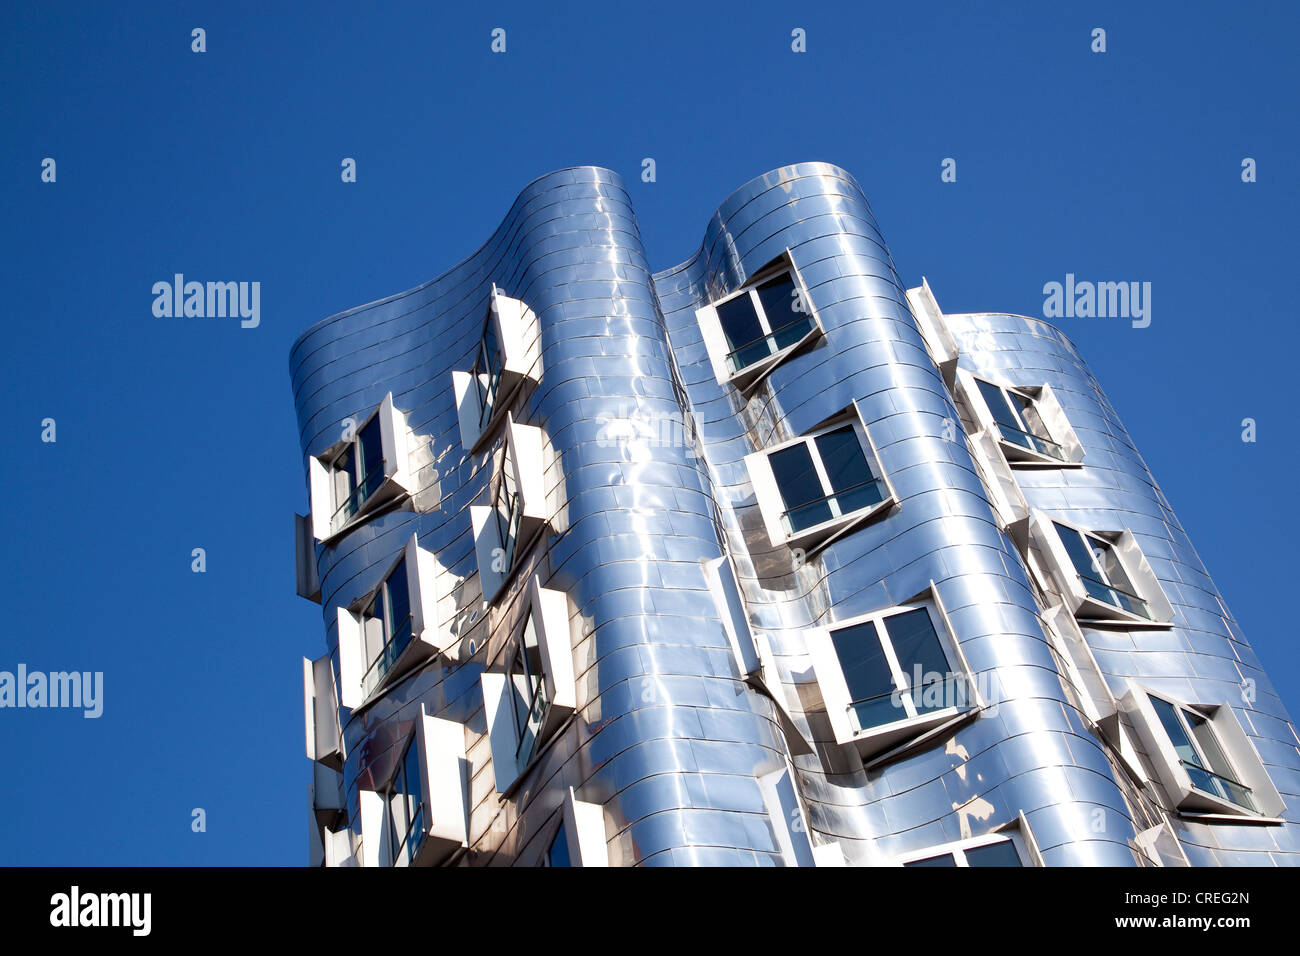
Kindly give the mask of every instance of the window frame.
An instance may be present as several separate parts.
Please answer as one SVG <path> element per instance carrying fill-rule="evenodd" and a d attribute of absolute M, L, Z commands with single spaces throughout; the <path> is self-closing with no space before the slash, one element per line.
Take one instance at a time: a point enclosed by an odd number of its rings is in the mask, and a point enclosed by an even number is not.
<path fill-rule="evenodd" d="M 445 640 L 439 623 L 450 617 L 448 582 L 434 555 L 420 546 L 417 533 L 412 533 L 400 553 L 392 559 L 376 583 L 357 599 L 337 609 L 337 641 L 339 658 L 338 701 L 354 712 L 370 705 L 421 663 L 443 652 Z M 367 680 L 374 666 L 384 655 L 396 633 L 386 635 L 377 657 L 370 658 L 366 644 L 367 610 L 380 598 L 386 585 L 399 568 L 405 570 L 411 635 L 383 670 L 367 687 Z"/>
<path fill-rule="evenodd" d="M 396 408 L 391 390 L 353 431 L 351 437 L 337 442 L 320 454 L 308 457 L 308 465 L 311 506 L 310 520 L 313 537 L 322 544 L 331 544 L 388 506 L 410 497 L 415 491 L 414 475 L 410 468 L 410 438 L 405 414 Z M 359 477 L 342 503 L 338 499 L 338 463 L 350 455 L 359 470 L 362 456 L 357 454 L 363 433 L 376 424 L 378 429 L 382 478 L 341 522 L 337 518 L 343 506 L 375 471 Z"/>
<path fill-rule="evenodd" d="M 1002 843 L 1009 843 L 1015 851 L 1021 867 L 1040 866 L 1027 846 L 1024 837 L 1015 829 L 1007 829 L 921 849 L 908 851 L 897 855 L 891 863 L 895 866 L 902 867 L 922 861 L 948 855 L 953 856 L 955 868 L 971 868 L 966 857 L 966 851 Z"/>
<path fill-rule="evenodd" d="M 939 732 L 977 715 L 986 704 L 934 582 L 930 588 L 906 602 L 811 629 L 806 640 L 813 668 L 837 744 L 855 746 L 868 769 L 908 753 L 932 740 Z M 834 644 L 834 633 L 871 622 L 886 659 L 893 685 L 890 696 L 899 695 L 906 715 L 900 719 L 864 727 L 850 715 L 855 703 L 849 690 L 844 668 Z M 910 674 L 903 671 L 885 620 L 922 608 L 926 610 L 948 667 L 944 682 L 959 680 L 963 690 L 951 692 L 952 702 L 932 711 L 921 711 L 914 700 Z M 899 673 L 906 679 L 906 688 L 899 684 Z"/>
<path fill-rule="evenodd" d="M 739 288 L 697 309 L 695 314 L 716 381 L 721 385 L 735 385 L 743 394 L 751 391 L 777 367 L 824 335 L 824 327 L 806 284 L 790 250 L 786 248 L 783 253 L 757 271 Z M 780 326 L 774 331 L 757 292 L 759 286 L 787 272 L 811 321 L 810 329 L 796 341 L 734 372 L 728 368 L 727 361 L 733 353 L 770 337 L 787 326 Z M 731 349 L 717 309 L 748 294 L 755 317 L 764 335 L 736 349 Z"/>
<path fill-rule="evenodd" d="M 1129 530 L 1109 531 L 1093 530 L 1057 516 L 1034 510 L 1029 517 L 1031 538 L 1047 561 L 1047 573 L 1080 627 L 1144 629 L 1167 629 L 1173 626 L 1174 612 L 1160 582 L 1148 564 L 1135 537 Z M 1088 590 L 1058 528 L 1076 533 L 1100 543 L 1110 551 L 1133 589 L 1125 593 L 1143 602 L 1150 611 L 1150 616 L 1143 616 L 1100 599 Z M 1105 586 L 1119 591 L 1123 589 L 1112 584 Z"/>
<path fill-rule="evenodd" d="M 1167 692 L 1130 679 L 1121 705 L 1129 715 L 1150 760 L 1176 812 L 1185 818 L 1278 824 L 1286 806 L 1258 752 L 1230 704 L 1188 703 Z M 1195 752 L 1204 761 L 1203 745 L 1188 729 L 1183 712 L 1191 712 L 1204 721 L 1232 774 L 1229 781 L 1248 790 L 1254 803 L 1253 809 L 1198 787 L 1187 769 L 1153 703 L 1155 698 L 1174 708 Z M 1201 771 L 1223 777 L 1218 771 L 1202 766 Z"/>
<path fill-rule="evenodd" d="M 981 430 L 988 434 L 999 449 L 1008 466 L 1012 468 L 1079 468 L 1084 466 L 1084 450 L 1050 384 L 1031 386 L 1017 385 L 1001 381 L 986 373 L 973 373 L 965 369 L 957 369 L 957 380 L 962 386 L 975 421 Z M 1022 424 L 1026 424 L 1021 410 L 1011 403 L 1010 396 L 1014 395 L 1031 406 L 1049 436 L 1045 439 L 1028 429 L 1014 429 L 1057 447 L 1062 452 L 1059 457 L 1032 449 L 1007 438 L 982 389 L 981 384 L 997 389 L 1014 415 Z"/>
<path fill-rule="evenodd" d="M 544 435 L 539 427 L 517 424 L 507 411 L 504 439 L 494 454 L 492 472 L 487 489 L 487 504 L 472 504 L 469 508 L 483 602 L 492 603 L 512 580 L 535 541 L 539 539 L 550 522 L 544 485 L 546 469 Z M 518 523 L 515 536 L 509 547 L 501 540 L 498 499 L 513 481 L 517 505 L 511 507 L 507 523 L 513 523 L 517 509 Z M 508 564 L 498 571 L 494 554 L 499 548 L 508 557 Z"/>
<path fill-rule="evenodd" d="M 884 516 L 901 504 L 865 422 L 855 403 L 797 436 L 746 455 L 745 462 L 769 539 L 774 547 L 802 548 L 807 558 L 864 524 Z M 772 456 L 801 444 L 806 447 L 823 492 L 823 500 L 833 500 L 838 493 L 831 487 L 817 439 L 846 426 L 851 427 L 857 439 L 868 468 L 881 493 L 880 501 L 798 530 L 787 530 L 784 520 L 790 511 L 771 464 Z"/>
<path fill-rule="evenodd" d="M 469 371 L 456 370 L 452 371 L 453 389 L 462 446 L 467 453 L 476 453 L 489 437 L 497 433 L 515 398 L 527 382 L 539 383 L 542 377 L 540 323 L 535 313 L 521 300 L 506 295 L 492 284 L 487 312 Z M 495 338 L 501 363 L 491 388 L 486 387 L 480 379 L 489 331 Z"/>
<path fill-rule="evenodd" d="M 358 797 L 362 834 L 360 853 L 362 865 L 367 867 L 400 866 L 431 866 L 448 861 L 457 851 L 468 846 L 469 792 L 464 727 L 461 723 L 429 715 L 421 702 L 413 716 L 414 728 L 407 731 L 397 757 L 375 785 L 360 788 Z M 413 748 L 416 754 L 419 779 L 415 794 L 420 800 L 411 816 L 403 847 L 412 851 L 405 861 L 394 855 L 394 835 L 390 802 L 397 776 L 408 771 L 407 760 Z M 411 840 L 417 822 L 419 826 L 418 838 Z M 378 760 L 386 761 L 390 748 Z M 362 771 L 380 769 L 372 766 Z"/>
<path fill-rule="evenodd" d="M 500 794 L 510 793 L 558 736 L 577 706 L 568 597 L 564 592 L 541 587 L 539 575 L 533 575 L 529 581 L 525 599 L 519 611 L 519 616 L 497 656 L 497 663 L 482 672 L 479 681 L 483 701 L 496 787 Z M 536 636 L 545 701 L 531 745 L 525 748 L 517 717 L 512 682 L 512 667 L 531 620 Z"/>

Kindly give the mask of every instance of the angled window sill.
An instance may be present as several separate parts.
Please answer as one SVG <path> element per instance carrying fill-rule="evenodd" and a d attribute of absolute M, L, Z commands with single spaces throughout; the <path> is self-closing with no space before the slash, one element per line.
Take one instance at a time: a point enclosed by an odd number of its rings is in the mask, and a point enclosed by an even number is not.
<path fill-rule="evenodd" d="M 862 733 L 853 742 L 863 760 L 864 770 L 871 770 L 918 751 L 932 744 L 952 729 L 975 717 L 982 708 L 975 706 L 951 707 Z"/>

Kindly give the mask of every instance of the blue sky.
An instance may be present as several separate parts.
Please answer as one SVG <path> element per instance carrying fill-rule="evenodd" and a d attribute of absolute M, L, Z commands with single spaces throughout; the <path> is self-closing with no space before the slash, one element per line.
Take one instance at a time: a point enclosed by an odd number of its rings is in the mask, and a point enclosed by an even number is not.
<path fill-rule="evenodd" d="M 576 163 L 607 165 L 626 177 L 655 269 L 687 258 L 719 201 L 748 178 L 789 162 L 824 159 L 849 169 L 865 188 L 907 285 L 927 276 L 945 310 L 1042 313 L 1044 282 L 1077 277 L 1152 282 L 1152 326 L 1137 331 L 1118 319 L 1062 319 L 1138 444 L 1294 716 L 1300 706 L 1300 656 L 1291 631 L 1294 445 L 1294 304 L 1289 295 L 1297 254 L 1295 4 L 932 4 L 544 4 L 310 4 L 43 4 L 0 11 L 4 320 L 6 455 L 0 584 L 9 614 L 0 635 L 0 669 L 104 671 L 104 716 L 88 721 L 75 711 L 0 711 L 0 864 L 303 864 L 307 840 L 300 658 L 322 652 L 320 608 L 295 596 L 291 514 L 307 506 L 286 362 L 292 339 L 321 317 L 422 283 L 464 258 L 489 236 L 525 182 Z M 260 281 L 261 325 L 242 330 L 237 320 L 155 318 L 151 286 L 179 271 L 194 279 Z M 357 159 L 358 183 L 340 183 L 341 158 Z M 507 30 L 507 53 L 489 52 L 492 28 Z M 207 30 L 207 53 L 191 53 L 191 28 Z M 1242 158 L 1258 161 L 1258 183 L 1241 182 Z M 1258 442 L 1240 441 L 1242 418 L 1257 419 Z M 1090 52 L 1092 28 L 1107 30 L 1107 53 Z M 939 181 L 944 157 L 957 159 L 957 183 Z M 640 182 L 642 158 L 656 159 L 657 183 Z M 790 51 L 793 28 L 807 30 L 807 53 Z M 43 158 L 57 160 L 57 182 L 41 183 Z M 57 442 L 40 441 L 42 419 L 56 419 Z M 190 571 L 194 547 L 206 549 L 207 572 Z M 191 832 L 192 809 L 206 810 L 207 832 Z"/>

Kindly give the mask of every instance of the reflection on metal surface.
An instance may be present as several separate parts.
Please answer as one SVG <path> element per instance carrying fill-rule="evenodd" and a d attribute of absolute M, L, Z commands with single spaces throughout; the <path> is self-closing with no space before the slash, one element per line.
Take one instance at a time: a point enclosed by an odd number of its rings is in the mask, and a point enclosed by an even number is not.
<path fill-rule="evenodd" d="M 609 865 L 778 865 L 815 859 L 866 865 L 924 858 L 926 849 L 1013 833 L 1023 859 L 1054 865 L 1146 865 L 1160 861 L 1149 833 L 1171 833 L 1192 865 L 1293 863 L 1300 859 L 1300 757 L 1288 715 L 1110 405 L 1066 336 L 1038 319 L 992 313 L 926 316 L 966 372 L 1030 395 L 1047 385 L 1086 454 L 1067 468 L 1007 468 L 998 441 L 980 440 L 967 393 L 951 390 L 951 356 L 931 353 L 862 190 L 844 170 L 817 162 L 781 168 L 741 186 L 708 218 L 699 252 L 680 265 L 652 275 L 627 193 L 616 173 L 589 167 L 562 170 L 529 183 L 483 248 L 434 281 L 316 324 L 293 345 L 290 364 L 303 456 L 320 456 L 335 444 L 345 419 L 369 413 L 389 392 L 412 432 L 414 492 L 359 518 L 316 550 L 328 651 L 338 667 L 338 612 L 372 592 L 413 533 L 438 564 L 436 655 L 379 689 L 363 710 L 341 712 L 345 812 L 334 821 L 352 855 L 329 850 L 329 863 L 358 863 L 376 803 L 360 795 L 388 789 L 422 711 L 463 727 L 469 838 L 444 863 L 542 865 L 554 848 L 570 787 L 586 808 L 584 841 L 603 824 Z M 943 609 L 943 625 L 982 701 L 971 717 L 904 739 L 867 771 L 856 747 L 837 742 L 807 648 L 811 631 L 913 601 L 928 591 Z M 1286 805 L 1278 822 L 1254 825 L 1180 815 L 1150 768 L 1155 757 L 1116 705 L 1129 679 L 1201 706 L 1231 707 Z M 897 506 L 878 520 L 855 525 L 811 556 L 769 537 L 744 457 L 815 432 L 836 412 L 856 405 Z M 1042 620 L 1062 613 L 1013 505 L 1107 534 L 1128 532 L 1173 610 L 1172 625 L 1130 630 L 1083 621 L 1055 639 Z M 576 702 L 574 716 L 539 741 L 509 794 L 497 793 L 480 676 L 504 674 L 517 651 L 532 577 L 567 600 Z M 696 313 L 743 288 L 788 254 L 820 324 L 819 336 L 783 357 L 745 394 L 718 377 Z M 506 419 L 539 429 L 545 530 L 492 573 L 494 598 L 485 606 L 469 506 L 491 506 Z M 536 315 L 538 372 L 506 397 L 482 348 L 493 285 Z M 758 680 L 734 657 L 727 606 L 717 600 L 704 564 L 730 554 L 752 631 L 765 649 Z M 749 316 L 755 335 L 724 347 L 728 371 L 775 353 L 807 326 Z M 487 374 L 489 400 L 475 410 L 488 431 L 465 448 L 451 373 Z M 792 837 L 761 782 L 788 768 L 808 835 Z M 852 488 L 811 488 L 798 508 L 860 508 Z M 1059 432 L 1031 424 L 1006 439 L 1060 459 Z M 632 420 L 674 437 L 655 441 L 609 423 Z M 811 749 L 793 749 L 777 702 Z"/>

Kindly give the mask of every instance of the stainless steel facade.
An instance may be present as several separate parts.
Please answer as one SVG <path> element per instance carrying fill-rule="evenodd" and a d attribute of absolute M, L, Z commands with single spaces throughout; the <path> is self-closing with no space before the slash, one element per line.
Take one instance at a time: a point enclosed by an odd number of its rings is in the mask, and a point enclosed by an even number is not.
<path fill-rule="evenodd" d="M 860 187 L 840 168 L 817 163 L 783 167 L 742 186 L 711 215 L 699 252 L 678 267 L 651 273 L 627 192 L 614 172 L 588 167 L 561 170 L 528 184 L 492 237 L 474 255 L 428 284 L 322 321 L 297 340 L 289 361 L 305 464 L 320 459 L 390 395 L 408 430 L 406 493 L 301 553 L 300 582 L 318 580 L 332 689 L 308 701 L 309 751 L 315 751 L 312 822 L 317 857 L 342 866 L 376 859 L 362 804 L 390 780 L 415 727 L 427 715 L 464 729 L 465 839 L 438 862 L 465 865 L 537 865 L 565 819 L 566 795 L 598 810 L 609 865 L 780 865 L 796 862 L 878 865 L 992 833 L 1017 832 L 1044 865 L 1272 865 L 1300 861 L 1300 748 L 1290 719 L 1113 409 L 1065 335 L 1038 319 L 998 314 L 941 316 L 961 373 L 1051 393 L 1085 453 L 1077 467 L 994 469 L 966 433 L 978 428 L 933 335 L 923 329 Z M 809 632 L 927 594 L 935 594 L 970 676 L 982 687 L 982 707 L 883 760 L 837 740 L 809 650 Z M 473 367 L 495 289 L 531 309 L 540 338 L 540 373 L 510 396 L 510 421 L 539 429 L 548 515 L 537 540 L 523 546 L 500 594 L 484 602 L 471 506 L 486 504 L 500 467 L 500 436 L 466 449 L 451 377 Z M 810 555 L 770 541 L 745 459 L 855 406 L 898 504 Z M 1130 711 L 1113 706 L 1136 686 L 1209 708 L 1229 708 L 1280 797 L 1279 812 L 1246 817 L 1179 810 Z M 1052 589 L 1037 580 L 1025 524 L 1033 512 L 1130 537 L 1168 600 L 1173 619 L 1161 627 L 1045 627 Z M 482 675 L 501 671 L 516 644 L 532 581 L 566 598 L 574 709 L 511 785 L 493 759 Z M 413 535 L 438 566 L 437 650 L 354 710 L 338 706 L 340 616 L 378 586 Z M 744 286 L 782 255 L 795 264 L 822 331 L 746 392 L 718 381 L 696 311 Z M 727 553 L 735 567 L 749 625 L 765 647 L 760 674 L 739 660 L 706 565 Z M 783 803 L 770 782 L 788 768 L 796 803 Z M 337 747 L 321 739 L 338 718 Z"/>

